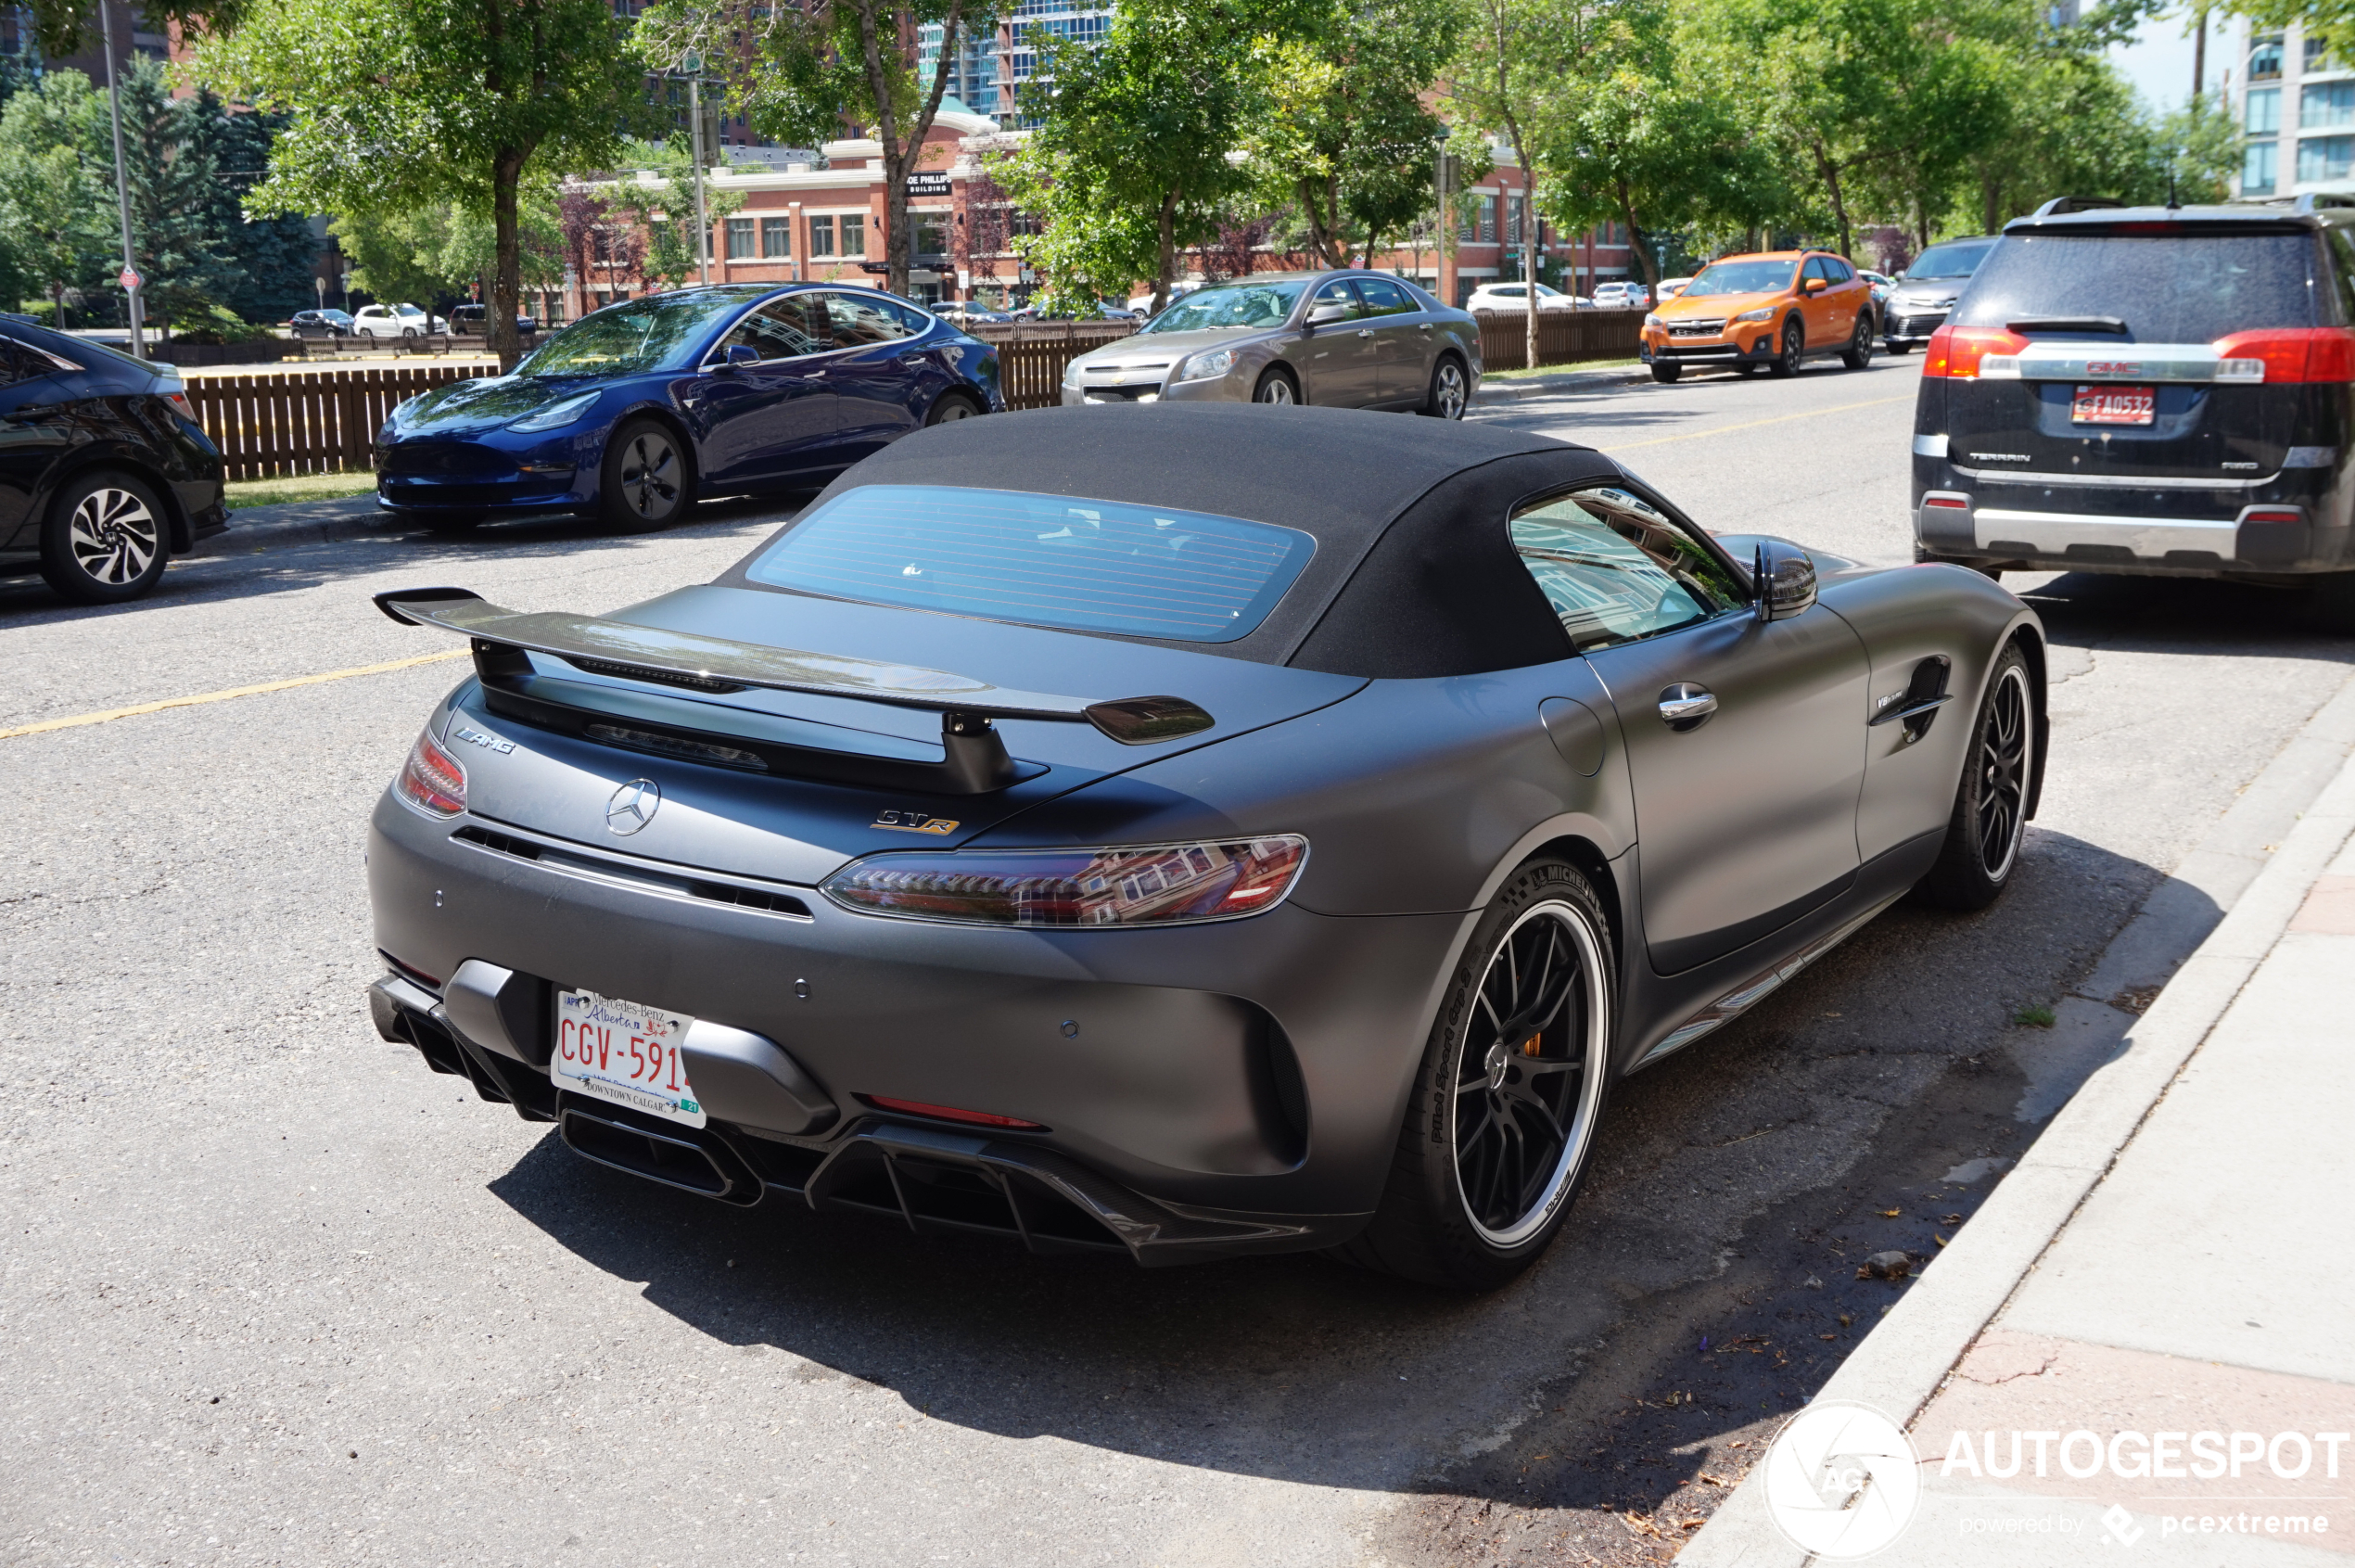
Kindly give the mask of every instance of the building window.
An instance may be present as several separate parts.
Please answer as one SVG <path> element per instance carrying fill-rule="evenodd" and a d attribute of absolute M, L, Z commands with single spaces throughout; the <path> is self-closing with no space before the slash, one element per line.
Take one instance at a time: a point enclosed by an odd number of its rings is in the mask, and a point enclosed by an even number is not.
<path fill-rule="evenodd" d="M 946 255 L 949 249 L 948 239 L 949 213 L 927 211 L 912 214 L 915 223 L 915 253 L 927 256 Z"/>
<path fill-rule="evenodd" d="M 2302 57 L 2302 71 L 2309 74 L 2330 70 L 2337 69 L 2336 63 L 2328 57 L 2321 40 L 2310 37 L 2303 41 Z"/>
<path fill-rule="evenodd" d="M 2299 103 L 2299 125 L 2303 130 L 2355 124 L 2355 80 L 2309 85 L 2302 87 Z M 2278 125 L 2270 123 L 2261 128 L 2268 133 L 2278 129 Z M 2249 96 L 2253 105 L 2257 96 L 2253 93 Z M 2260 128 L 2252 123 L 2250 130 L 2254 132 Z M 2266 96 L 2276 96 L 2277 89 Z"/>
<path fill-rule="evenodd" d="M 1477 242 L 1483 244 L 1496 244 L 1497 230 L 1497 199 L 1494 195 L 1481 197 L 1479 204 L 1477 221 Z"/>
<path fill-rule="evenodd" d="M 2303 138 L 2298 144 L 2297 178 L 2300 183 L 2346 179 L 2355 169 L 2355 135 Z"/>
<path fill-rule="evenodd" d="M 764 218 L 760 220 L 761 255 L 767 259 L 790 259 L 792 255 L 792 231 L 790 218 Z"/>
<path fill-rule="evenodd" d="M 2251 134 L 2271 134 L 2279 131 L 2280 88 L 2253 89 L 2247 94 L 2245 130 Z M 2310 113 L 2312 89 L 2308 89 L 2308 109 Z"/>
<path fill-rule="evenodd" d="M 813 215 L 808 219 L 809 237 L 809 253 L 812 258 L 831 258 L 837 254 L 835 247 L 834 220 L 831 215 Z"/>
<path fill-rule="evenodd" d="M 2252 47 L 2248 60 L 2248 80 L 2253 83 L 2279 80 L 2282 73 L 2283 52 L 2281 40 L 2276 36 L 2257 42 Z"/>
<path fill-rule="evenodd" d="M 1507 243 L 1517 247 L 1522 243 L 1523 213 L 1526 203 L 1524 198 L 1518 197 L 1507 198 Z"/>
<path fill-rule="evenodd" d="M 2277 143 L 2270 142 L 2249 143 L 2246 148 L 2241 194 L 2245 196 L 2262 196 L 2273 194 L 2276 185 Z"/>
<path fill-rule="evenodd" d="M 732 217 L 726 220 L 726 257 L 732 261 L 752 259 L 755 255 L 755 219 Z"/>
<path fill-rule="evenodd" d="M 841 249 L 840 254 L 846 258 L 862 258 L 865 254 L 865 216 L 857 214 L 844 214 L 838 218 Z"/>

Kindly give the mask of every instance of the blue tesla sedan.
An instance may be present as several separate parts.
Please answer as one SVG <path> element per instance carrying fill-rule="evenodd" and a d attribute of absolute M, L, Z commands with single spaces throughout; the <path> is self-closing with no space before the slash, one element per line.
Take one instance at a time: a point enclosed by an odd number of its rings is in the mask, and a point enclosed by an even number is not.
<path fill-rule="evenodd" d="M 522 512 L 570 511 L 641 529 L 673 522 L 699 497 L 814 487 L 907 432 L 930 425 L 1004 410 L 995 350 L 904 300 L 858 287 L 757 285 L 699 287 L 656 294 L 603 308 L 555 334 L 504 376 L 455 382 L 413 398 L 393 410 L 375 442 L 379 505 L 438 527 L 456 528 Z"/>

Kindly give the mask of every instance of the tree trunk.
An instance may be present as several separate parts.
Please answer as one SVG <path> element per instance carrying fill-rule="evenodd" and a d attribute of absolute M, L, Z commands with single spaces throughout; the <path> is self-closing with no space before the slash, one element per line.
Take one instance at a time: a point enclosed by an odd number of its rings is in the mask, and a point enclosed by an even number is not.
<path fill-rule="evenodd" d="M 2000 232 L 2000 186 L 1992 173 L 1982 170 L 1981 177 L 1983 210 L 1982 234 L 1994 234 Z"/>
<path fill-rule="evenodd" d="M 1821 141 L 1811 139 L 1810 147 L 1820 175 L 1826 184 L 1828 199 L 1833 210 L 1839 239 L 1838 253 L 1845 258 L 1851 252 L 1851 223 L 1844 203 L 1837 166 L 1828 157 Z"/>
<path fill-rule="evenodd" d="M 910 223 L 907 176 L 921 160 L 926 137 L 934 123 L 956 55 L 962 0 L 953 3 L 943 20 L 941 46 L 934 78 L 924 103 L 903 136 L 893 92 L 894 72 L 885 65 L 881 35 L 881 0 L 861 0 L 857 11 L 864 70 L 878 112 L 878 137 L 884 151 L 886 290 L 907 296 L 913 238 Z M 898 46 L 895 26 L 894 47 Z"/>
<path fill-rule="evenodd" d="M 486 302 L 486 343 L 497 356 L 503 375 L 513 370 L 521 354 L 516 322 L 520 299 L 520 229 L 518 214 L 518 191 L 521 174 L 532 148 L 501 147 L 493 153 L 492 205 L 494 227 L 493 297 Z"/>
<path fill-rule="evenodd" d="M 1177 256 L 1174 239 L 1174 215 L 1180 193 L 1174 189 L 1165 193 L 1159 210 L 1155 288 L 1150 314 L 1157 317 L 1167 305 L 1174 282 Z"/>
<path fill-rule="evenodd" d="M 1657 262 L 1644 243 L 1626 185 L 1623 180 L 1616 185 L 1622 223 L 1627 232 L 1629 249 L 1657 301 L 1657 287 L 1661 279 Z"/>
<path fill-rule="evenodd" d="M 1524 193 L 1521 217 L 1525 315 L 1525 367 L 1532 370 L 1538 368 L 1538 301 L 1536 291 L 1538 222 L 1534 198 L 1535 182 L 1532 172 L 1529 185 Z"/>

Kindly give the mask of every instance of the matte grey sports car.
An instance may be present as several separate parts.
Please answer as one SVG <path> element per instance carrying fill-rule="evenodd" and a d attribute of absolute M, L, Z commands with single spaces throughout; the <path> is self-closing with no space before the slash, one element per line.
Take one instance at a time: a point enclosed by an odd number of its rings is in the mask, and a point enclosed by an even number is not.
<path fill-rule="evenodd" d="M 1169 306 L 1138 333 L 1076 358 L 1066 371 L 1060 399 L 1065 406 L 1140 402 L 1233 402 L 1398 409 L 1451 420 L 1462 418 L 1483 371 L 1480 321 L 1391 274 L 1346 269 L 1322 273 L 1262 274 L 1194 290 Z"/>
<path fill-rule="evenodd" d="M 1987 905 L 2012 877 L 2044 764 L 2044 638 L 2035 615 L 2000 586 L 1959 567 L 1860 569 L 1768 538 L 1709 535 L 1604 454 L 1536 436 L 1335 411 L 1213 406 L 1049 413 L 925 430 L 862 462 L 721 579 L 599 617 L 507 611 L 455 588 L 379 594 L 388 615 L 471 638 L 477 669 L 436 709 L 375 813 L 368 864 L 385 975 L 370 998 L 379 1029 L 603 1163 L 737 1205 L 772 1195 L 1157 1263 L 1309 1247 L 1459 1288 L 1499 1284 L 1547 1246 L 1580 1184 L 1613 1083 L 1732 1019 L 1907 891 L 1953 909 Z"/>

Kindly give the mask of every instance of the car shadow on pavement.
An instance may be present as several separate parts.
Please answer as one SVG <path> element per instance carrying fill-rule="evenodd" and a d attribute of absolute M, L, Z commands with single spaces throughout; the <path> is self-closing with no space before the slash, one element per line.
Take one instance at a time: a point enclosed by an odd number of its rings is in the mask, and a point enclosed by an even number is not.
<path fill-rule="evenodd" d="M 0 625 L 25 626 L 138 614 L 159 607 L 224 602 L 307 590 L 389 569 L 462 570 L 473 561 L 567 557 L 633 550 L 661 540 L 740 533 L 747 549 L 768 529 L 788 521 L 815 491 L 703 502 L 685 522 L 662 530 L 621 531 L 581 517 L 544 515 L 496 522 L 461 532 L 438 532 L 339 501 L 253 509 L 276 515 L 255 527 L 234 524 L 229 532 L 200 542 L 195 554 L 175 558 L 152 593 L 119 606 L 77 606 L 63 600 L 37 577 L 0 580 Z"/>
<path fill-rule="evenodd" d="M 791 1353 L 796 1379 L 853 1378 L 929 1418 L 1009 1437 L 1049 1436 L 1186 1465 L 1329 1485 L 1454 1496 L 1468 1483 L 1460 1472 L 1567 1409 L 1615 1410 L 1651 1383 L 1698 1292 L 1738 1267 L 1781 1288 L 1883 1245 L 1930 1251 L 1941 1215 L 1973 1206 L 1988 1185 L 1948 1184 L 1938 1209 L 1890 1222 L 1884 1191 L 1976 1159 L 1998 1168 L 2035 1132 L 2034 1122 L 2106 1058 L 2097 1048 L 2053 1061 L 2047 1033 L 2012 1021 L 2020 1009 L 2056 1001 L 2158 877 L 2157 872 L 2063 835 L 2036 835 L 2015 899 L 1964 918 L 1900 904 L 1739 1021 L 1617 1090 L 1589 1186 L 1551 1254 L 1519 1283 L 1486 1297 L 1460 1297 L 1309 1256 L 1279 1256 L 1149 1271 L 1117 1259 L 1037 1259 L 1011 1242 L 911 1235 L 885 1221 L 814 1213 L 782 1194 L 743 1210 L 658 1188 L 574 1157 L 551 1132 L 489 1188 L 496 1197 L 592 1268 L 643 1284 L 645 1299 L 724 1344 Z M 1743 1361 L 1738 1404 L 1689 1416 L 1738 1431 L 1766 1400 L 1787 1410 L 1838 1357 L 1810 1332 L 1808 1364 L 1773 1362 L 1770 1387 Z M 1759 1215 L 1809 1214 L 1807 1226 L 1760 1233 Z"/>
<path fill-rule="evenodd" d="M 2074 572 L 2059 574 L 2008 573 L 2004 583 L 2037 610 L 2055 646 L 2082 647 L 2099 644 L 2183 654 L 2251 653 L 2355 665 L 2355 638 L 2313 625 L 2303 591 L 2196 578 L 2167 578 Z"/>

